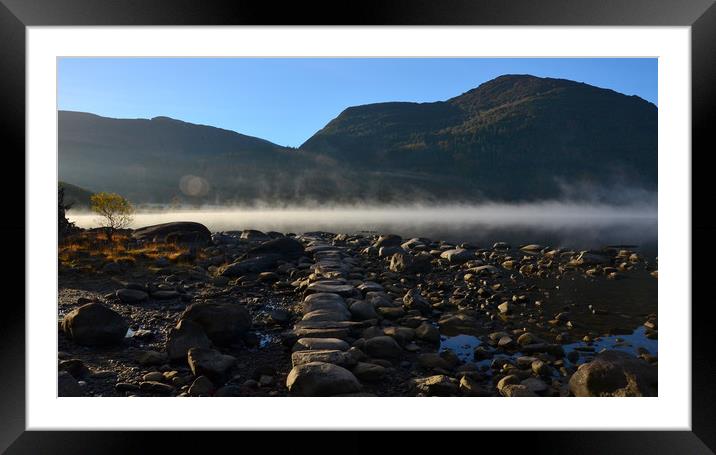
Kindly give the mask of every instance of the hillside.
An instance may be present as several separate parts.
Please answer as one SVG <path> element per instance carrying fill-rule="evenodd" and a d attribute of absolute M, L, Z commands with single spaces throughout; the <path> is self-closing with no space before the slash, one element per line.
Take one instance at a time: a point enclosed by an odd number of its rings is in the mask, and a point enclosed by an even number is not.
<path fill-rule="evenodd" d="M 509 200 L 555 197 L 563 185 L 624 185 L 656 190 L 657 178 L 657 107 L 640 98 L 567 80 L 519 76 L 502 76 L 445 102 L 429 103 L 382 103 L 348 108 L 301 146 L 302 150 L 340 160 L 351 168 L 400 175 L 411 173 L 415 179 L 439 176 L 459 193 Z"/>
<path fill-rule="evenodd" d="M 120 192 L 136 202 L 171 202 L 245 203 L 257 200 L 288 203 L 309 199 L 321 202 L 381 202 L 431 200 L 531 200 L 561 197 L 565 188 L 607 189 L 601 195 L 623 186 L 652 191 L 657 187 L 657 106 L 640 98 L 568 80 L 506 74 L 447 101 L 428 103 L 392 102 L 349 107 L 297 149 L 282 147 L 261 139 L 213 127 L 192 124 L 164 117 L 149 119 L 109 119 L 90 114 L 61 111 L 59 115 L 60 179 L 95 190 Z"/>
<path fill-rule="evenodd" d="M 114 119 L 81 112 L 59 111 L 59 179 L 100 191 L 118 192 L 136 202 L 168 202 L 174 199 L 189 201 L 215 199 L 225 201 L 235 197 L 244 198 L 260 198 L 270 191 L 270 182 L 280 178 L 282 173 L 293 168 L 308 168 L 309 160 L 299 151 L 282 147 L 265 140 L 214 127 L 193 124 L 164 117 L 149 119 Z M 198 176 L 208 185 L 200 190 L 198 195 L 182 190 L 180 183 L 185 176 Z"/>

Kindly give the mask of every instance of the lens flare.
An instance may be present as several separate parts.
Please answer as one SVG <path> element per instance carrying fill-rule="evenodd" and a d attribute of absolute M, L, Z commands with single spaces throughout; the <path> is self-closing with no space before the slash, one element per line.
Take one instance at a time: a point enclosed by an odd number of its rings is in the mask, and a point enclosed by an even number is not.
<path fill-rule="evenodd" d="M 207 195 L 210 187 L 208 182 L 203 178 L 198 176 L 190 175 L 186 175 L 181 178 L 179 184 L 180 189 L 185 195 L 195 197 L 199 197 Z"/>

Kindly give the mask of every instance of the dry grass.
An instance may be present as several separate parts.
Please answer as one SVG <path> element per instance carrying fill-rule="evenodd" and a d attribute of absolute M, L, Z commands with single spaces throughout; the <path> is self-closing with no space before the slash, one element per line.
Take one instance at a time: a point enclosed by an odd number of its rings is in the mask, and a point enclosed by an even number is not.
<path fill-rule="evenodd" d="M 58 256 L 61 263 L 73 267 L 85 262 L 95 262 L 99 260 L 103 262 L 120 262 L 134 264 L 145 261 L 154 261 L 163 257 L 175 263 L 183 255 L 189 252 L 189 247 L 172 243 L 156 242 L 137 245 L 132 242 L 129 235 L 118 233 L 114 235 L 112 241 L 108 241 L 105 234 L 97 232 L 83 232 L 65 240 L 59 247 Z"/>

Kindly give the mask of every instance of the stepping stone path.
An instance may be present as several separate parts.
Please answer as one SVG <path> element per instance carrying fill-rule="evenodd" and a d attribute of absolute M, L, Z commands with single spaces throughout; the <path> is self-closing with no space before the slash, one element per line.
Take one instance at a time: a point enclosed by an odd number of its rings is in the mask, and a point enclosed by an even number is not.
<path fill-rule="evenodd" d="M 364 295 L 366 291 L 380 291 L 383 287 L 376 283 L 362 283 L 358 289 L 347 280 L 356 261 L 348 255 L 343 248 L 323 242 L 319 239 L 314 239 L 305 250 L 307 254 L 312 254 L 315 262 L 311 267 L 313 274 L 311 283 L 307 286 L 302 304 L 303 317 L 294 327 L 294 333 L 297 337 L 292 356 L 293 367 L 287 379 L 287 387 L 293 395 L 318 396 L 346 394 L 358 392 L 363 388 L 360 381 L 350 370 L 360 364 L 346 341 L 353 332 L 364 329 L 364 323 L 358 320 L 354 320 L 345 299 L 349 297 L 359 297 Z M 359 375 L 374 380 L 381 372 L 367 372 L 366 364 L 361 364 Z"/>
<path fill-rule="evenodd" d="M 656 266 L 622 245 L 591 251 L 569 251 L 540 246 L 487 248 L 422 239 L 403 240 L 395 235 L 352 234 L 308 233 L 296 236 L 256 231 L 234 232 L 213 235 L 216 242 L 175 263 L 166 259 L 137 258 L 141 271 L 122 264 L 119 276 L 113 276 L 91 288 L 77 288 L 77 273 L 94 272 L 98 266 L 95 256 L 82 249 L 60 265 L 58 357 L 58 395 L 63 396 L 148 395 L 211 396 L 332 396 L 409 395 L 516 396 L 657 395 L 657 350 L 642 352 L 639 333 L 634 341 L 615 337 L 629 334 L 636 323 L 649 341 L 658 339 L 657 313 L 645 317 L 639 305 L 631 311 L 577 304 L 564 308 L 564 292 L 551 291 L 562 281 L 584 276 L 578 287 L 615 285 L 605 280 L 634 271 L 645 274 L 653 291 L 657 286 L 647 274 L 656 272 Z M 141 272 L 147 266 L 157 265 L 163 263 L 154 275 Z M 637 355 L 608 348 L 634 350 Z M 602 327 L 611 335 L 599 337 Z"/>

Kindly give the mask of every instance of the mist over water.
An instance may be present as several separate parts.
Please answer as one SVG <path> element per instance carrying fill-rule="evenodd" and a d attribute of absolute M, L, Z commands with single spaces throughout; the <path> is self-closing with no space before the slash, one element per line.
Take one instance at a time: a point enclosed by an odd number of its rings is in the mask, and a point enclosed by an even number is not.
<path fill-rule="evenodd" d="M 593 204 L 553 202 L 515 204 L 445 205 L 355 206 L 267 207 L 262 208 L 212 207 L 139 211 L 135 214 L 132 228 L 175 221 L 195 221 L 206 225 L 212 232 L 251 229 L 299 233 L 314 231 L 341 233 L 375 232 L 400 234 L 405 238 L 422 237 L 453 242 L 467 242 L 483 246 L 499 241 L 505 241 L 515 244 L 538 243 L 546 245 L 573 248 L 593 248 L 609 245 L 637 245 L 644 249 L 656 251 L 657 239 L 657 210 L 655 204 L 616 206 Z M 67 216 L 81 228 L 97 227 L 97 215 L 70 211 Z"/>

